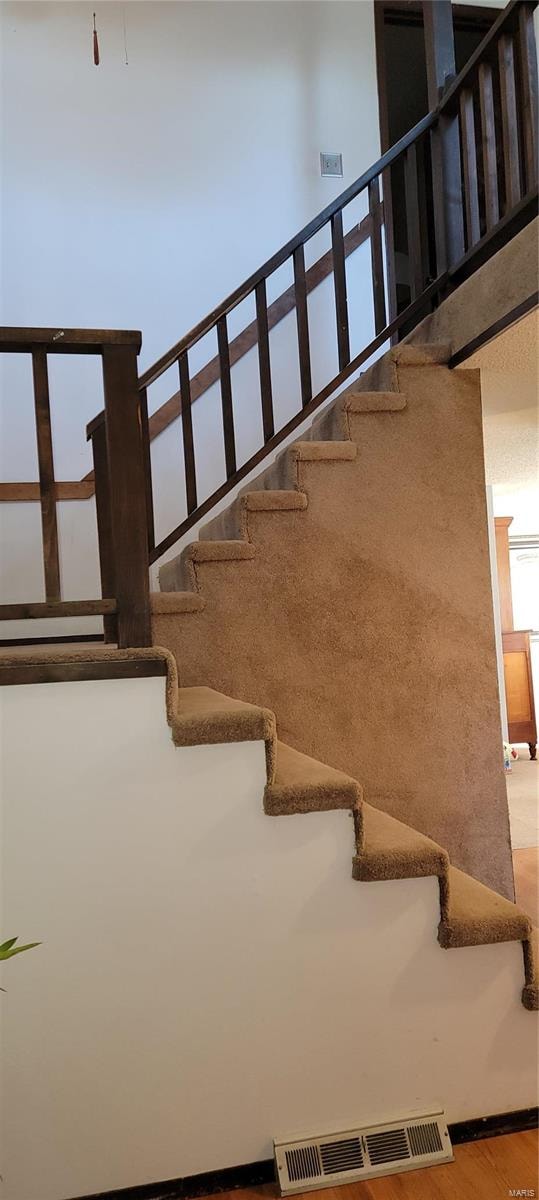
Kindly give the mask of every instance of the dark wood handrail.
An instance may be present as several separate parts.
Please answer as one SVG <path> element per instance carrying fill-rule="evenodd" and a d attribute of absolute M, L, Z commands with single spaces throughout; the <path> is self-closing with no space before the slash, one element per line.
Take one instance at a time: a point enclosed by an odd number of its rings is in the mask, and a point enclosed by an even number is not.
<path fill-rule="evenodd" d="M 101 354 L 104 347 L 125 345 L 130 346 L 138 353 L 142 343 L 142 335 L 140 331 L 126 330 L 79 329 L 10 327 L 0 327 L 0 353 L 19 353 L 38 347 L 46 349 L 47 353 L 62 354 L 68 353 L 77 354 Z"/>

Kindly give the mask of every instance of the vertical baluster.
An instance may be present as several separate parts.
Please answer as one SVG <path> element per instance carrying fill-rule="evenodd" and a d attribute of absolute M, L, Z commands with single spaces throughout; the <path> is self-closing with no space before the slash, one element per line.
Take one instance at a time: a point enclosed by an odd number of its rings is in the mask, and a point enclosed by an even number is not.
<path fill-rule="evenodd" d="M 522 106 L 526 184 L 527 194 L 532 190 L 537 181 L 538 169 L 538 114 L 538 78 L 536 44 L 534 30 L 533 9 L 525 3 L 519 7 L 519 31 L 520 75 Z"/>
<path fill-rule="evenodd" d="M 196 475 L 191 405 L 191 394 L 188 359 L 187 352 L 183 352 L 179 358 L 179 371 L 181 402 L 181 410 L 184 456 L 187 511 L 189 515 L 197 506 L 197 498 Z"/>
<path fill-rule="evenodd" d="M 261 280 L 257 285 L 255 290 L 258 343 L 259 369 L 263 430 L 265 444 L 274 434 L 274 421 L 270 359 L 266 280 Z"/>
<path fill-rule="evenodd" d="M 342 370 L 350 361 L 350 349 L 347 298 L 345 257 L 344 248 L 342 211 L 338 211 L 331 219 L 331 225 L 335 303 L 339 369 Z"/>
<path fill-rule="evenodd" d="M 217 336 L 220 367 L 220 377 L 225 457 L 227 480 L 236 472 L 236 456 L 230 361 L 230 357 L 226 314 L 217 321 Z"/>
<path fill-rule="evenodd" d="M 152 477 L 151 452 L 148 416 L 147 389 L 145 388 L 140 390 L 141 429 L 142 433 L 143 452 L 146 487 L 146 507 L 148 530 L 148 547 L 150 554 L 155 546 L 155 534 Z"/>
<path fill-rule="evenodd" d="M 509 212 L 520 200 L 520 160 L 518 142 L 518 135 L 513 38 L 507 34 L 501 34 L 498 45 L 502 123 L 506 211 Z"/>
<path fill-rule="evenodd" d="M 405 152 L 405 194 L 410 294 L 411 301 L 415 300 L 423 292 L 424 282 L 422 261 L 420 216 L 417 171 L 417 152 L 415 142 Z"/>
<path fill-rule="evenodd" d="M 47 360 L 45 348 L 35 348 L 32 352 L 35 415 L 38 457 L 45 591 L 47 601 L 55 602 L 61 600 L 61 590 L 54 469 Z"/>
<path fill-rule="evenodd" d="M 394 217 L 392 191 L 392 171 L 390 167 L 382 173 L 383 219 L 386 251 L 388 320 L 393 321 L 397 315 L 396 267 L 395 252 Z M 394 332 L 391 339 L 392 343 L 398 341 L 398 333 Z"/>
<path fill-rule="evenodd" d="M 495 123 L 492 70 L 489 63 L 484 62 L 479 65 L 478 71 L 481 123 L 482 153 L 485 202 L 486 231 L 488 231 L 499 221 L 499 207 L 496 144 L 496 127 Z"/>
<path fill-rule="evenodd" d="M 94 468 L 95 492 L 101 584 L 101 594 L 104 599 L 116 598 L 116 589 L 110 489 L 109 468 L 105 424 L 103 420 L 94 430 L 91 437 Z M 103 619 L 104 637 L 105 642 L 117 641 L 117 619 L 115 615 L 105 615 Z"/>
<path fill-rule="evenodd" d="M 371 263 L 373 287 L 374 317 L 376 335 L 385 328 L 386 320 L 384 272 L 381 227 L 382 229 L 379 181 L 378 176 L 368 184 L 369 211 L 371 218 L 371 234 L 370 238 L 371 252 Z"/>
<path fill-rule="evenodd" d="M 307 405 L 312 397 L 312 386 L 309 337 L 307 297 L 305 271 L 304 245 L 300 245 L 293 253 L 295 297 L 297 325 L 302 405 Z"/>
<path fill-rule="evenodd" d="M 464 88 L 460 97 L 460 113 L 462 156 L 463 160 L 465 209 L 467 234 L 467 245 L 468 249 L 477 243 L 480 238 L 479 198 L 478 191 L 476 147 L 473 92 L 468 88 Z"/>

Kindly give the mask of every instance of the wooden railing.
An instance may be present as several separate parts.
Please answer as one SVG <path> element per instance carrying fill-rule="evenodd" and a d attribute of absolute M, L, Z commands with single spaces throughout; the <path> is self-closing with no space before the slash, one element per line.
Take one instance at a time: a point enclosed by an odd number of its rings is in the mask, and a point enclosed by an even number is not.
<path fill-rule="evenodd" d="M 150 644 L 149 595 L 144 460 L 141 432 L 137 358 L 141 343 L 141 333 L 129 331 L 5 328 L 0 329 L 0 353 L 30 354 L 32 360 L 35 420 L 38 456 L 45 595 L 45 602 L 0 604 L 0 620 L 53 617 L 104 616 L 106 637 L 124 647 Z M 101 563 L 103 588 L 102 599 L 62 601 L 56 504 L 58 499 L 54 470 L 48 372 L 48 357 L 52 354 L 100 355 L 102 359 L 105 407 L 99 435 L 109 476 L 102 484 L 101 492 L 107 491 L 108 502 L 106 515 L 110 544 L 114 546 L 113 567 L 107 572 L 107 564 Z M 101 513 L 98 519 L 102 527 L 104 517 Z"/>
<path fill-rule="evenodd" d="M 102 592 L 101 610 L 106 616 L 106 637 L 117 636 L 121 645 L 140 645 L 149 639 L 148 567 L 201 519 L 390 339 L 412 328 L 450 290 L 520 230 L 537 213 L 537 76 L 533 15 L 538 0 L 511 0 L 458 77 L 447 79 L 448 54 L 439 52 L 442 22 L 451 27 L 450 6 L 439 0 L 424 5 L 430 94 L 439 100 L 416 126 L 137 380 L 135 342 L 120 342 L 130 335 L 64 334 L 61 348 L 53 331 L 10 331 L 4 331 L 2 349 L 21 348 L 22 338 L 34 355 L 36 395 L 45 396 L 44 354 L 69 350 L 69 336 L 80 346 L 85 338 L 104 359 L 105 409 L 87 426 L 93 449 Z M 159 540 L 155 538 L 148 391 L 171 367 L 178 371 L 178 384 L 164 409 L 181 417 L 186 514 Z M 339 371 L 315 392 L 312 379 L 306 247 L 323 228 L 329 230 L 333 284 L 334 327 Z M 276 271 L 289 262 L 295 282 L 285 295 L 288 311 L 294 312 L 301 392 L 297 412 L 277 429 L 275 425 L 272 360 L 269 333 L 276 311 L 268 302 L 268 285 Z M 246 332 L 249 348 L 257 347 L 263 444 L 243 462 L 238 459 L 233 400 L 233 364 L 242 355 L 241 338 L 229 339 L 230 315 L 250 297 L 257 316 Z M 372 295 L 374 337 L 352 357 L 347 290 L 347 234 L 352 204 L 365 192 L 367 200 L 372 273 L 365 290 Z M 200 497 L 192 413 L 193 398 L 219 379 L 221 394 L 221 429 L 225 466 L 224 477 L 210 496 Z M 385 277 L 394 278 L 393 217 L 388 199 L 390 174 L 398 168 L 403 174 L 409 275 L 407 304 L 398 313 Z M 48 604 L 59 606 L 51 475 L 52 458 L 45 434 L 37 432 L 43 448 L 41 491 Z M 193 377 L 189 355 L 208 333 L 216 336 L 218 356 Z"/>
<path fill-rule="evenodd" d="M 408 330 L 453 286 L 503 244 L 535 214 L 537 199 L 537 81 L 533 16 L 536 0 L 511 0 L 459 76 L 448 83 L 435 108 L 375 164 L 143 374 L 139 385 L 145 453 L 149 559 L 155 562 L 400 329 Z M 370 231 L 374 336 L 358 355 L 351 358 L 344 231 L 349 206 L 366 191 L 370 215 L 379 211 L 387 176 L 403 163 L 409 274 L 409 303 L 398 315 L 387 299 L 380 221 L 374 222 Z M 177 366 L 179 387 L 169 403 L 182 421 L 186 514 L 159 542 L 154 536 L 152 475 L 148 431 L 148 391 L 165 372 Z M 194 393 L 189 357 L 194 348 L 209 332 L 217 335 L 218 355 L 212 364 L 212 380 L 220 379 L 223 441 L 226 477 L 212 493 L 201 500 L 198 489 L 196 452 L 191 411 Z M 277 431 L 275 427 L 267 297 L 268 281 L 289 260 L 293 267 L 293 304 L 296 315 L 301 401 L 299 411 Z M 255 301 L 263 443 L 245 462 L 238 463 L 231 374 L 233 359 L 228 327 L 230 315 L 250 296 Z M 318 392 L 313 392 L 305 260 L 306 245 L 326 226 L 331 234 L 335 332 L 340 370 Z M 106 473 L 100 458 L 104 445 L 96 436 L 103 418 L 101 413 L 87 429 L 93 440 L 96 475 Z M 385 220 L 386 259 L 392 262 L 391 221 Z M 442 7 L 427 6 L 434 24 Z"/>

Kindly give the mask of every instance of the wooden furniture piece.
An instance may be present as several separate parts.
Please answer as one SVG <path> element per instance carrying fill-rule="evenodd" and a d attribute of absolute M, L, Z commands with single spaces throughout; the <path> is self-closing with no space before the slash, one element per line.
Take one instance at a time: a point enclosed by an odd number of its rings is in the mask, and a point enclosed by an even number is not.
<path fill-rule="evenodd" d="M 513 520 L 513 517 L 495 517 L 496 552 L 501 622 L 502 631 L 512 631 L 514 627 L 510 566 L 509 543 L 509 527 Z"/>
<path fill-rule="evenodd" d="M 531 760 L 536 758 L 537 731 L 534 701 L 529 630 L 514 630 L 509 547 L 509 528 L 513 517 L 495 517 L 497 568 L 499 591 L 505 685 L 509 740 L 516 743 L 528 742 Z"/>
<path fill-rule="evenodd" d="M 530 649 L 530 631 L 502 631 L 505 686 L 510 741 L 519 743 L 528 742 L 531 760 L 536 758 L 537 731 L 535 714 Z"/>

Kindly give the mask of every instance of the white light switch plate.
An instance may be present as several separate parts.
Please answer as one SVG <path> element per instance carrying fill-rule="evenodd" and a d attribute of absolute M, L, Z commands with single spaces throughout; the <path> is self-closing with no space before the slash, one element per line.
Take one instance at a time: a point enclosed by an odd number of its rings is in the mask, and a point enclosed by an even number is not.
<path fill-rule="evenodd" d="M 321 176 L 334 176 L 343 177 L 342 153 L 321 152 L 320 156 Z"/>

